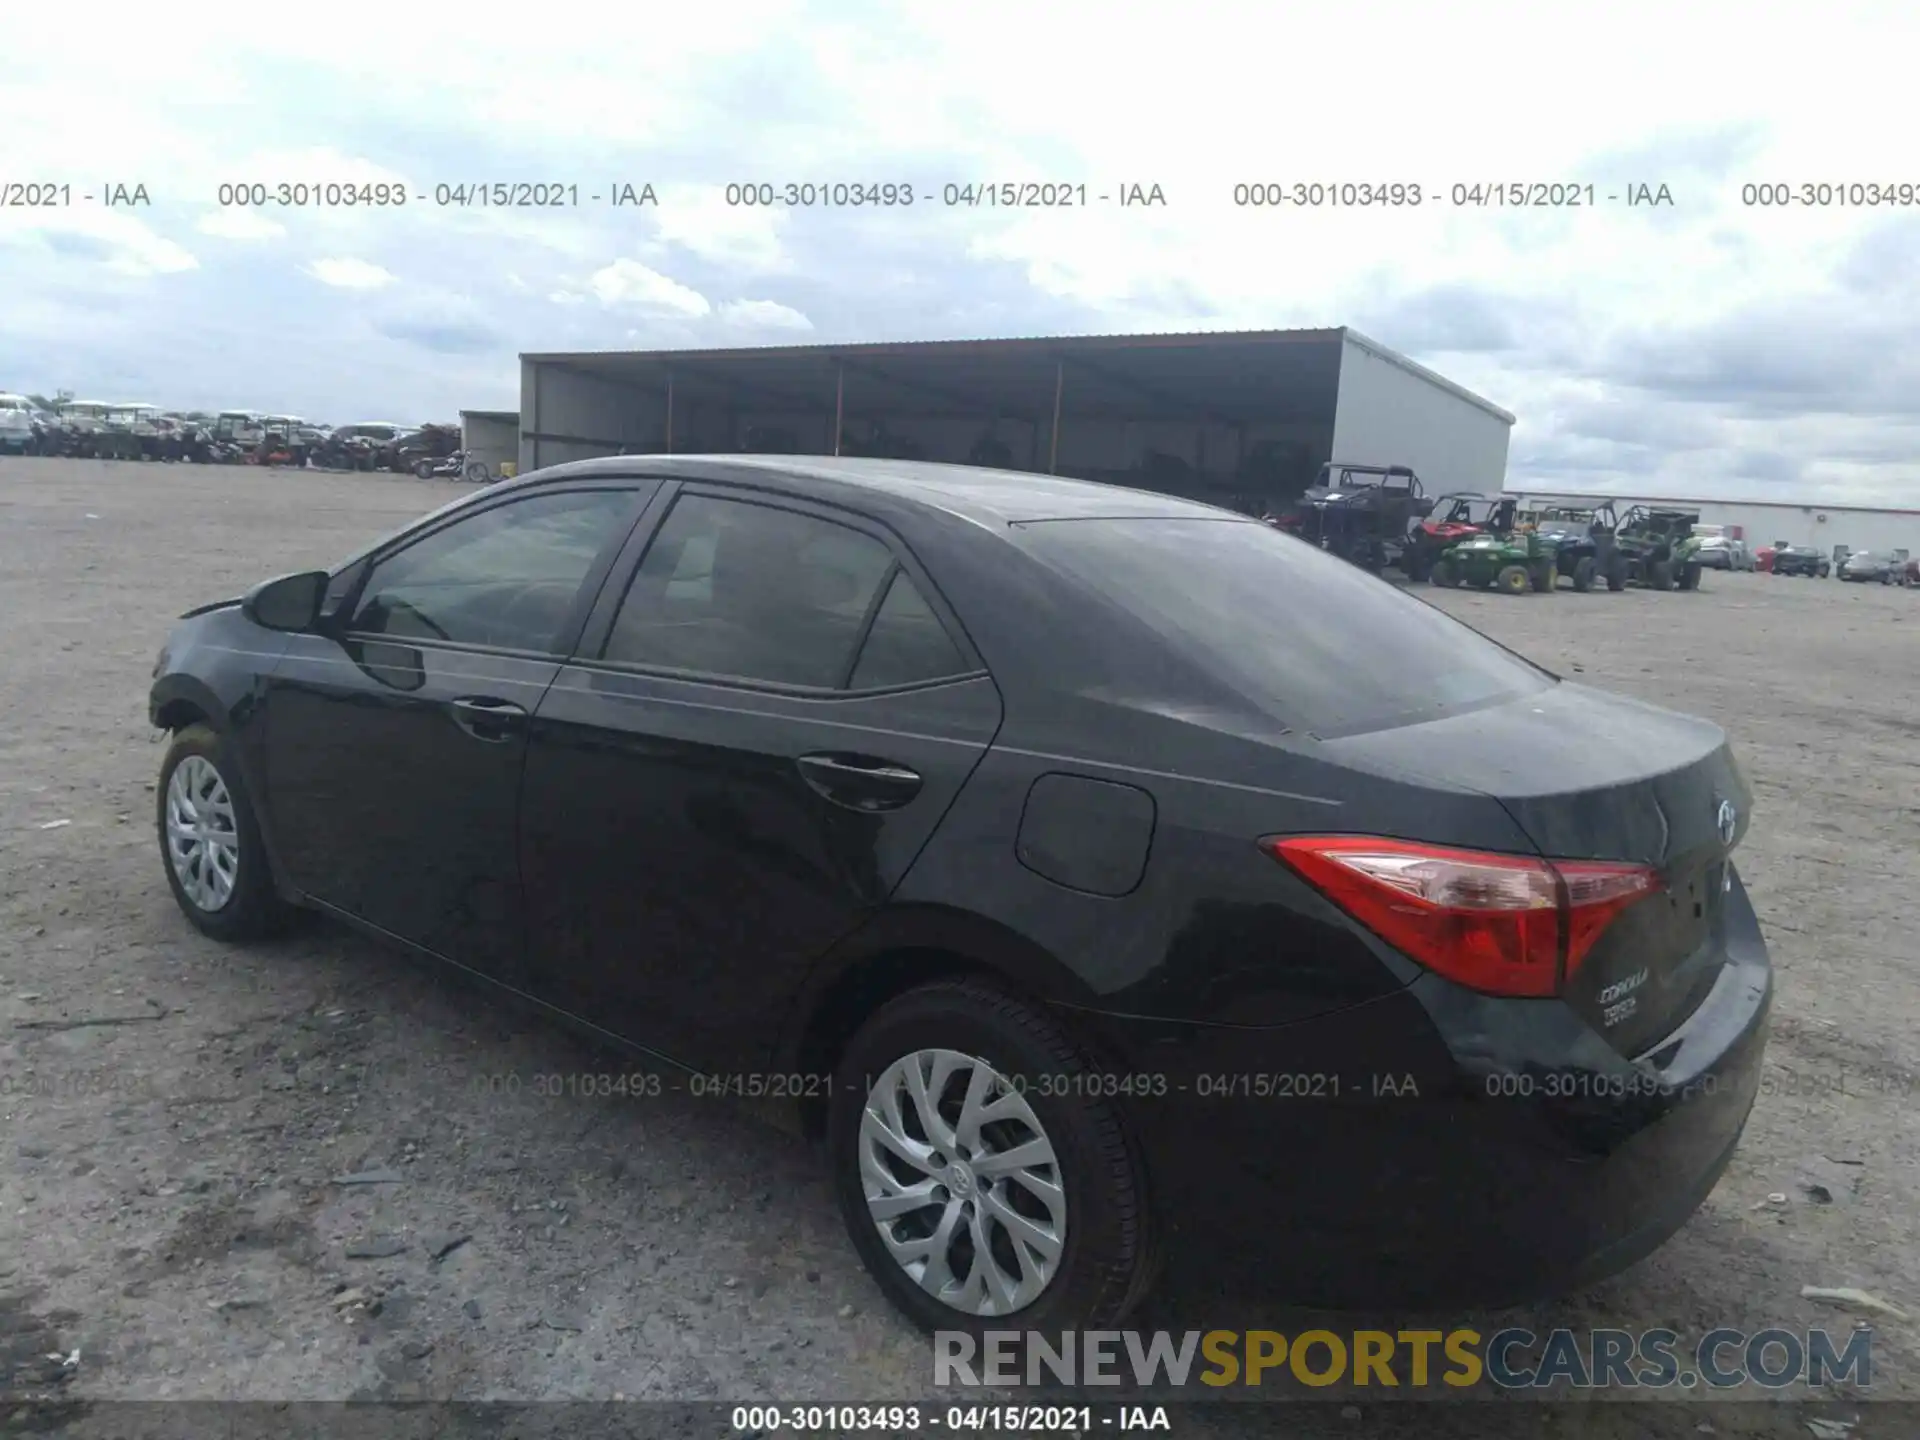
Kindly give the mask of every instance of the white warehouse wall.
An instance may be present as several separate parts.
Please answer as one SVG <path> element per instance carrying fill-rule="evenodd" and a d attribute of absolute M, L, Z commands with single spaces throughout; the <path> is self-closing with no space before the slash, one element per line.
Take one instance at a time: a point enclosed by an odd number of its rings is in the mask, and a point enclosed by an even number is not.
<path fill-rule="evenodd" d="M 1332 450 L 1333 461 L 1369 465 L 1407 465 L 1415 471 L 1429 497 L 1456 490 L 1498 493 L 1504 486 L 1513 416 L 1349 330 L 1343 339 Z"/>
<path fill-rule="evenodd" d="M 517 417 L 508 420 L 471 412 L 462 415 L 463 447 L 470 460 L 481 460 L 497 472 L 503 465 L 520 463 L 520 428 Z"/>
<path fill-rule="evenodd" d="M 1920 511 L 1653 497 L 1599 496 L 1525 490 L 1520 503 L 1527 508 L 1543 504 L 1591 505 L 1601 499 L 1610 499 L 1619 514 L 1635 503 L 1700 511 L 1702 524 L 1740 526 L 1747 543 L 1757 547 L 1785 541 L 1798 546 L 1811 546 L 1828 555 L 1836 545 L 1846 545 L 1850 551 L 1875 551 L 1902 548 L 1920 555 Z"/>

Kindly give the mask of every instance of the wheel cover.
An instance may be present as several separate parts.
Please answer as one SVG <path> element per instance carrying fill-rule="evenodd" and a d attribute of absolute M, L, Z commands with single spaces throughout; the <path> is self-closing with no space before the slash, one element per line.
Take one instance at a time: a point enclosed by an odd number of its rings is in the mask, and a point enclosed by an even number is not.
<path fill-rule="evenodd" d="M 985 1060 L 952 1050 L 917 1050 L 889 1065 L 873 1084 L 861 1120 L 857 1147 L 864 1195 L 881 1241 L 901 1269 L 923 1290 L 954 1310 L 978 1316 L 1004 1316 L 1036 1302 L 1057 1273 L 1067 1238 L 1067 1204 L 1054 1146 L 1026 1098 Z"/>
<path fill-rule="evenodd" d="M 166 851 L 172 873 L 187 897 L 202 911 L 217 912 L 232 898 L 239 865 L 239 837 L 233 799 L 217 768 L 205 758 L 191 754 L 176 766 L 168 782 L 165 811 Z"/>

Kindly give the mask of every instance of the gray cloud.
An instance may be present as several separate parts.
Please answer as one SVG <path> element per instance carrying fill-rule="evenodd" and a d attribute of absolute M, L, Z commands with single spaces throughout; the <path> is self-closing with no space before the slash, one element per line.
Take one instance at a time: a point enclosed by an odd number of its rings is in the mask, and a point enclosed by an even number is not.
<path fill-rule="evenodd" d="M 44 235 L 41 242 L 52 254 L 66 259 L 90 261 L 106 261 L 116 253 L 116 246 L 93 235 L 54 231 Z"/>
<path fill-rule="evenodd" d="M 1740 450 L 1732 456 L 1731 469 L 1735 478 L 1754 481 L 1762 485 L 1786 485 L 1798 483 L 1804 478 L 1807 467 L 1806 461 L 1790 454 L 1779 451 Z"/>
<path fill-rule="evenodd" d="M 1895 292 L 1910 296 L 1920 293 L 1920 217 L 1908 215 L 1885 220 L 1860 237 L 1836 271 L 1836 281 L 1855 294 L 1870 297 Z"/>
<path fill-rule="evenodd" d="M 1568 435 L 1608 442 L 1631 450 L 1692 451 L 1711 449 L 1724 443 L 1725 427 L 1721 420 L 1697 407 L 1621 397 L 1568 401 L 1554 407 L 1550 418 L 1556 430 Z"/>
<path fill-rule="evenodd" d="M 1597 183 L 1648 183 L 1715 184 L 1741 178 L 1743 170 L 1762 155 L 1769 137 L 1768 126 L 1753 122 L 1738 123 L 1692 130 L 1666 130 L 1637 144 L 1592 156 L 1581 168 L 1584 175 Z"/>
<path fill-rule="evenodd" d="M 1820 414 L 1920 418 L 1920 373 L 1911 350 L 1912 320 L 1900 313 L 1803 299 L 1763 305 L 1705 325 L 1641 330 L 1613 341 L 1588 374 L 1644 393 L 1723 406 L 1736 415 L 1773 416 Z"/>
<path fill-rule="evenodd" d="M 506 342 L 505 337 L 492 327 L 477 323 L 439 322 L 424 320 L 393 320 L 382 323 L 378 328 L 386 336 L 441 354 L 479 355 L 499 351 Z"/>
<path fill-rule="evenodd" d="M 1366 334 L 1395 335 L 1395 346 L 1436 355 L 1483 352 L 1505 352 L 1517 347 L 1514 313 L 1524 307 L 1494 291 L 1463 285 L 1447 285 L 1383 300 L 1376 309 L 1364 310 L 1352 323 Z"/>

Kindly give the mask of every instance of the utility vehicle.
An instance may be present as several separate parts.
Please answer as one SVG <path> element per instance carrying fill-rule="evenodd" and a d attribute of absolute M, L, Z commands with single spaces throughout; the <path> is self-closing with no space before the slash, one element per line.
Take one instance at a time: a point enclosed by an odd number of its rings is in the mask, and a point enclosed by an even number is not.
<path fill-rule="evenodd" d="M 1558 506 L 1542 510 L 1534 523 L 1537 536 L 1554 546 L 1557 575 L 1567 577 L 1576 591 L 1588 592 L 1597 581 L 1603 581 L 1609 590 L 1617 592 L 1627 587 L 1629 562 L 1616 544 L 1617 519 L 1610 501 L 1591 508 Z"/>
<path fill-rule="evenodd" d="M 1409 467 L 1326 462 L 1311 485 L 1282 519 L 1282 528 L 1375 574 L 1402 562 L 1414 521 L 1430 514 L 1435 502 L 1425 496 L 1417 474 Z"/>
<path fill-rule="evenodd" d="M 1556 548 L 1530 525 L 1516 525 L 1517 502 L 1510 496 L 1497 502 L 1490 517 L 1477 532 L 1445 549 L 1435 560 L 1429 577 L 1433 584 L 1448 588 L 1465 585 L 1519 595 L 1531 590 L 1550 593 L 1556 586 Z"/>
<path fill-rule="evenodd" d="M 1698 589 L 1704 568 L 1698 558 L 1699 540 L 1693 536 L 1693 527 L 1699 523 L 1699 512 L 1636 505 L 1622 518 L 1614 537 L 1616 548 L 1627 557 L 1628 582 L 1661 591 Z"/>

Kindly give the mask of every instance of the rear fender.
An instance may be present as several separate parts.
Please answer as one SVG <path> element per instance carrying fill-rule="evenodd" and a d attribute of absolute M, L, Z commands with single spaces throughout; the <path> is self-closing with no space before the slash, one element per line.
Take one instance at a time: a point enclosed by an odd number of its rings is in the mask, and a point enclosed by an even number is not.
<path fill-rule="evenodd" d="M 1097 996 L 1084 981 L 1043 947 L 999 923 L 974 914 L 939 905 L 911 904 L 884 910 L 838 943 L 814 965 L 777 1038 L 775 1071 L 785 1073 L 800 1061 L 815 1019 L 846 983 L 857 981 L 862 972 L 876 972 L 892 957 L 916 952 L 950 962 L 953 969 L 988 974 L 1013 991 L 1043 1003 L 1078 1009 L 1096 1008 Z"/>

